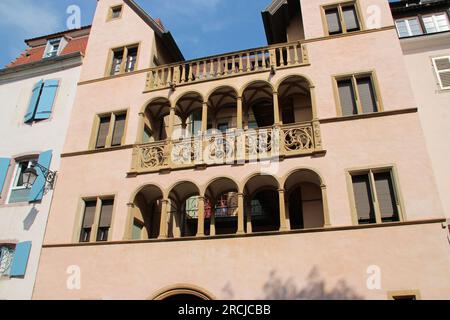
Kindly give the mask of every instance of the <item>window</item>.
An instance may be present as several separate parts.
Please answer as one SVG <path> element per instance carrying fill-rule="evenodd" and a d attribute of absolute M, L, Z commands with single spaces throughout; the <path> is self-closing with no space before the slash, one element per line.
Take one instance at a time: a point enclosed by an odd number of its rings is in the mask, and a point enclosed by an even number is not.
<path fill-rule="evenodd" d="M 336 78 L 337 92 L 339 97 L 338 102 L 340 106 L 340 111 L 342 116 L 349 116 L 353 115 L 374 113 L 381 110 L 381 99 L 379 98 L 374 85 L 374 76 L 370 73 L 368 74 L 359 74 L 348 76 L 344 76 Z"/>
<path fill-rule="evenodd" d="M 383 169 L 379 170 L 372 170 L 351 174 L 351 180 L 353 192 L 354 207 L 356 212 L 357 220 L 359 225 L 368 224 L 379 223 L 396 222 L 400 221 L 400 206 L 394 181 L 392 169 Z"/>
<path fill-rule="evenodd" d="M 28 202 L 30 193 L 31 191 L 31 187 L 34 183 L 34 179 L 29 176 L 31 175 L 24 173 L 28 169 L 34 167 L 37 162 L 38 158 L 32 158 L 32 159 L 20 161 L 16 163 L 13 181 L 10 194 L 8 203 L 15 203 Z"/>
<path fill-rule="evenodd" d="M 59 39 L 54 39 L 48 40 L 44 55 L 44 58 L 51 58 L 57 56 L 59 53 L 61 48 L 62 38 L 57 38 Z"/>
<path fill-rule="evenodd" d="M 0 245 L 0 277 L 17 277 L 22 278 L 25 276 L 29 257 L 31 249 L 32 243 L 33 242 L 28 241 L 9 245 Z"/>
<path fill-rule="evenodd" d="M 11 273 L 11 269 L 15 251 L 14 249 L 15 245 L 1 245 L 0 248 L 0 278 L 5 276 L 9 277 Z"/>
<path fill-rule="evenodd" d="M 119 74 L 124 73 L 132 72 L 136 70 L 137 61 L 138 53 L 138 45 L 128 46 L 119 48 L 112 50 L 112 61 L 110 70 L 109 75 L 112 76 Z"/>
<path fill-rule="evenodd" d="M 328 35 L 332 35 L 344 33 L 357 31 L 361 30 L 361 25 L 359 17 L 358 12 L 357 6 L 355 2 L 350 2 L 346 3 L 343 3 L 331 6 L 324 7 L 324 13 L 326 28 Z"/>
<path fill-rule="evenodd" d="M 126 126 L 127 112 L 122 111 L 120 112 L 114 112 L 110 114 L 97 116 L 98 126 L 97 124 L 95 143 L 93 148 L 97 149 L 101 149 L 120 146 L 123 144 L 124 140 Z"/>
<path fill-rule="evenodd" d="M 388 299 L 393 300 L 411 300 L 409 301 L 421 300 L 421 296 L 420 291 L 416 290 L 403 290 L 401 291 L 396 291 L 388 292 Z"/>
<path fill-rule="evenodd" d="M 433 58 L 433 64 L 438 78 L 439 84 L 441 89 L 450 89 L 450 56 L 447 56 L 443 57 Z"/>
<path fill-rule="evenodd" d="M 113 20 L 121 18 L 123 9 L 122 5 L 118 5 L 118 6 L 111 7 L 109 10 L 108 18 L 108 22 L 110 20 Z"/>
<path fill-rule="evenodd" d="M 107 198 L 98 198 L 91 200 L 83 200 L 84 207 L 79 240 L 80 243 L 98 242 L 103 242 L 108 241 L 111 224 L 114 205 L 114 199 L 106 197 Z"/>
<path fill-rule="evenodd" d="M 397 30 L 400 38 L 413 36 L 422 35 L 423 33 L 418 17 L 413 17 L 411 18 L 397 20 L 396 23 Z"/>
<path fill-rule="evenodd" d="M 438 32 L 449 31 L 450 29 L 447 13 L 443 12 L 442 13 L 438 13 L 430 15 L 424 16 L 422 18 L 425 28 L 426 32 L 429 33 L 434 33 Z"/>
<path fill-rule="evenodd" d="M 24 118 L 24 123 L 30 123 L 34 121 L 37 121 L 49 119 L 52 113 L 53 108 L 55 101 L 56 96 L 59 85 L 59 80 L 48 80 L 44 81 L 42 80 L 34 85 L 28 107 L 27 111 Z"/>

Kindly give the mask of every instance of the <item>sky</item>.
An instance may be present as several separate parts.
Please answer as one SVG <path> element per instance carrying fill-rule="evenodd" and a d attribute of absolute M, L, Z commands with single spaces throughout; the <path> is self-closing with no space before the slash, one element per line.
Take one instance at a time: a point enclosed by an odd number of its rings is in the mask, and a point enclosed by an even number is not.
<path fill-rule="evenodd" d="M 161 18 L 166 28 L 171 31 L 186 59 L 192 59 L 212 55 L 267 45 L 261 14 L 261 12 L 272 0 L 136 0 L 153 18 Z M 0 53 L 0 67 L 4 66 L 16 58 L 26 47 L 24 40 L 61 31 L 66 29 L 66 21 L 69 16 L 66 12 L 69 5 L 78 5 L 81 10 L 82 26 L 91 24 L 97 0 L 0 0 L 0 38 L 2 42 Z"/>

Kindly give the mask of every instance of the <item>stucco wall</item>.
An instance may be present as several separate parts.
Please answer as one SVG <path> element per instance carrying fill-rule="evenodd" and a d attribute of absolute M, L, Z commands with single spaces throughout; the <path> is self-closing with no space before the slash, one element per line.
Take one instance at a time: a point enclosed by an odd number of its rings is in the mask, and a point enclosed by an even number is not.
<path fill-rule="evenodd" d="M 151 299 L 163 288 L 184 284 L 200 287 L 217 299 L 388 299 L 388 291 L 407 290 L 419 290 L 423 299 L 450 299 L 450 263 L 446 238 L 447 230 L 443 230 L 440 223 L 433 224 L 347 231 L 340 231 L 204 241 L 185 241 L 153 243 L 47 248 L 43 250 L 41 267 L 33 299 Z M 372 266 L 380 267 L 381 289 L 369 290 L 366 284 L 369 278 L 368 269 Z M 68 290 L 67 281 L 73 286 L 80 279 L 80 290 Z"/>
<path fill-rule="evenodd" d="M 450 34 L 444 34 L 436 37 L 432 36 L 415 40 L 416 44 L 411 43 L 406 39 L 402 41 L 404 49 L 406 63 L 414 94 L 419 107 L 419 112 L 421 121 L 424 131 L 429 152 L 435 173 L 437 183 L 447 219 L 450 219 L 450 181 L 448 178 L 450 175 L 450 168 L 448 164 L 450 163 L 450 132 L 450 90 L 441 90 L 438 81 L 436 73 L 433 66 L 432 58 L 443 56 L 450 56 Z"/>
<path fill-rule="evenodd" d="M 0 157 L 11 158 L 43 152 L 49 150 L 54 150 L 50 169 L 58 172 L 60 165 L 60 156 L 65 139 L 80 74 L 80 66 L 70 69 L 29 77 L 22 73 L 23 77 L 19 80 L 0 84 L 0 98 L 2 102 L 0 122 L 0 134 L 3 138 L 1 144 Z M 4 204 L 5 199 L 1 199 L 3 203 L 0 207 L 0 243 L 32 241 L 32 249 L 28 264 L 26 275 L 24 279 L 0 279 L 0 299 L 30 299 L 38 266 L 39 258 L 53 192 L 49 192 L 44 198 L 42 202 L 32 206 L 27 203 L 19 204 Z M 41 79 L 47 80 L 59 78 L 60 82 L 51 118 L 41 122 L 30 125 L 24 124 L 23 119 L 27 109 L 33 86 Z M 6 197 L 12 182 L 12 176 L 14 168 L 10 168 L 10 174 L 5 183 L 3 196 Z"/>

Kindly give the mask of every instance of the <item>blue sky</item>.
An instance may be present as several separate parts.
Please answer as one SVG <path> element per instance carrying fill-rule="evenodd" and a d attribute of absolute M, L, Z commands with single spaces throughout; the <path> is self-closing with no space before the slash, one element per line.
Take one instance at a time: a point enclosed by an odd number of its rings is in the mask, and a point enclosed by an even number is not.
<path fill-rule="evenodd" d="M 154 18 L 161 18 L 166 27 L 171 31 L 187 60 L 188 59 L 266 45 L 266 40 L 261 15 L 261 11 L 269 4 L 271 0 L 136 0 Z M 95 10 L 96 0 L 0 0 L 0 38 L 2 42 L 0 53 L 0 66 L 6 65 L 22 52 L 25 47 L 23 40 L 60 31 L 66 29 L 67 9 L 68 5 L 78 5 L 81 9 L 82 25 L 90 24 Z"/>

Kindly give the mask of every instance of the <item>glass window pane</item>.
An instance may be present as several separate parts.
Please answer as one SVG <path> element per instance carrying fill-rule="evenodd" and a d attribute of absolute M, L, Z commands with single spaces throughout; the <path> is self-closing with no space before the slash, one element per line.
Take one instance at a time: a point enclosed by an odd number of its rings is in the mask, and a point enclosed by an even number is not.
<path fill-rule="evenodd" d="M 376 112 L 378 111 L 374 89 L 372 84 L 371 77 L 364 77 L 366 78 L 361 78 L 357 79 L 359 97 L 361 101 L 361 105 L 363 110 L 363 113 L 371 113 Z"/>
<path fill-rule="evenodd" d="M 345 116 L 355 115 L 358 114 L 355 97 L 354 93 L 353 86 L 351 79 L 347 79 L 349 80 L 340 80 L 338 83 L 338 88 L 340 100 L 340 102 L 342 110 L 342 115 Z"/>
<path fill-rule="evenodd" d="M 113 132 L 112 144 L 110 145 L 115 146 L 120 146 L 122 143 L 123 136 L 125 131 L 126 118 L 126 114 L 120 114 L 122 115 L 117 115 L 115 119 L 115 124 Z"/>
<path fill-rule="evenodd" d="M 125 72 L 131 72 L 135 70 L 135 68 L 137 60 L 137 56 L 138 48 L 136 47 L 132 48 L 129 48 L 128 51 L 126 67 Z"/>
<path fill-rule="evenodd" d="M 358 224 L 365 224 L 376 223 L 375 213 L 374 209 L 369 176 L 370 175 L 366 174 L 364 175 L 352 176 L 355 204 L 358 218 Z"/>
<path fill-rule="evenodd" d="M 419 35 L 423 34 L 422 29 L 419 22 L 417 18 L 412 18 L 414 19 L 408 19 L 408 22 L 411 33 L 412 36 Z"/>
<path fill-rule="evenodd" d="M 407 23 L 406 20 L 402 20 L 400 21 L 396 21 L 397 30 L 400 38 L 405 37 L 411 36 L 410 35 L 409 31 L 407 27 Z"/>
<path fill-rule="evenodd" d="M 355 7 L 353 5 L 351 6 L 347 6 L 342 8 L 345 23 L 346 25 L 347 32 L 360 30 L 360 28 L 359 24 Z"/>
<path fill-rule="evenodd" d="M 377 197 L 382 218 L 382 222 L 390 222 L 399 221 L 397 206 L 393 182 L 390 172 L 383 172 L 374 174 L 376 187 Z"/>
<path fill-rule="evenodd" d="M 332 9 L 329 9 L 325 11 L 328 26 L 328 30 L 330 35 L 333 34 L 341 33 L 342 31 L 342 27 L 339 19 L 339 15 L 337 7 Z"/>
<path fill-rule="evenodd" d="M 432 15 L 427 17 L 423 17 L 423 20 L 427 33 L 433 33 L 437 32 L 437 29 L 434 23 Z"/>
<path fill-rule="evenodd" d="M 111 118 L 110 116 L 106 117 L 101 117 L 100 122 L 97 139 L 96 145 L 96 149 L 105 148 L 106 144 L 106 140 L 109 132 L 109 129 Z"/>

